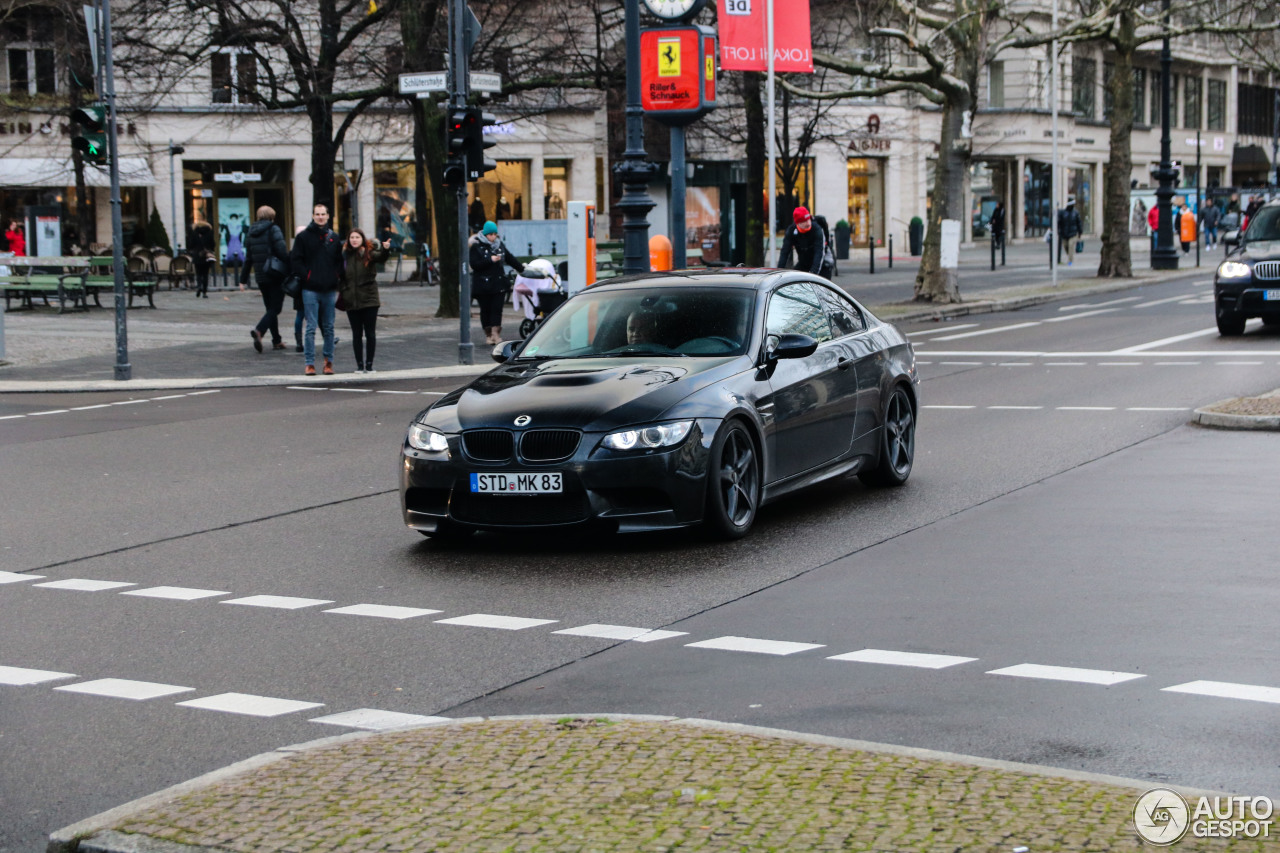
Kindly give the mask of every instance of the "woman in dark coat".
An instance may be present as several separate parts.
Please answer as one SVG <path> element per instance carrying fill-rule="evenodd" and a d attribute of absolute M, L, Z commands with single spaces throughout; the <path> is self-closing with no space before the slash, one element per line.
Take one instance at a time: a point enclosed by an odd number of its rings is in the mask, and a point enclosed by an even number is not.
<path fill-rule="evenodd" d="M 257 209 L 257 221 L 250 227 L 245 242 L 246 262 L 241 270 L 239 282 L 242 286 L 247 283 L 252 268 L 263 301 L 266 313 L 250 333 L 256 350 L 261 353 L 263 349 L 262 339 L 265 333 L 270 332 L 274 350 L 285 349 L 278 325 L 278 318 L 283 306 L 284 293 L 281 284 L 290 266 L 288 246 L 281 230 L 274 222 L 275 212 L 273 208 L 264 205 Z M 278 261 L 278 269 L 269 270 L 265 267 L 270 259 Z"/>
<path fill-rule="evenodd" d="M 502 308 L 506 298 L 507 283 L 504 271 L 504 263 L 521 273 L 525 268 L 506 248 L 499 238 L 496 223 L 487 220 L 482 229 L 482 233 L 473 236 L 469 243 L 469 259 L 472 272 L 472 296 L 479 305 L 481 324 L 486 334 L 486 341 L 490 344 L 501 343 Z"/>
<path fill-rule="evenodd" d="M 341 296 L 353 334 L 353 346 L 357 372 L 374 372 L 373 364 L 376 345 L 376 323 L 380 302 L 376 278 L 378 265 L 387 259 L 390 239 L 380 245 L 370 242 L 362 230 L 354 228 L 349 234 L 344 246 L 345 266 L 340 287 Z"/>

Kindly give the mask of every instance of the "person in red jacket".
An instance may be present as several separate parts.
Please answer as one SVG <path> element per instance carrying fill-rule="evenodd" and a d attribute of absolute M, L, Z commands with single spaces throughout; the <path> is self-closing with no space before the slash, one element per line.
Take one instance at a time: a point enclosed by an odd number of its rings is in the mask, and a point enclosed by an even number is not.
<path fill-rule="evenodd" d="M 23 232 L 22 224 L 17 220 L 11 220 L 8 229 L 4 234 L 8 243 L 9 250 L 14 256 L 19 257 L 25 256 L 25 238 Z"/>

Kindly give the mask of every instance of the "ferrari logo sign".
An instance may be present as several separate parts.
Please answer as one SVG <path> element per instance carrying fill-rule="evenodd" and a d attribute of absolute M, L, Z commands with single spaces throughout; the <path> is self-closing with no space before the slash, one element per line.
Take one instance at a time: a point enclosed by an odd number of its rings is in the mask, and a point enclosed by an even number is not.
<path fill-rule="evenodd" d="M 673 38 L 659 38 L 657 42 L 658 46 L 658 60 L 657 64 L 659 77 L 681 77 L 681 40 L 678 36 Z"/>

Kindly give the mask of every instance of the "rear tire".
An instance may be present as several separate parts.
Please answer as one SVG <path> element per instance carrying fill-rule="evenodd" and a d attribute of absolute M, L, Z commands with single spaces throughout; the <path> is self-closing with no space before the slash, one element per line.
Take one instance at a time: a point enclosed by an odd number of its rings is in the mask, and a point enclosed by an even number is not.
<path fill-rule="evenodd" d="M 881 432 L 880 458 L 875 468 L 859 472 L 858 478 L 866 485 L 897 487 L 906 483 L 913 468 L 915 444 L 915 426 L 914 411 L 909 396 L 902 386 L 896 386 L 890 396 Z"/>
<path fill-rule="evenodd" d="M 745 536 L 751 528 L 758 512 L 761 496 L 761 468 L 755 443 L 745 426 L 740 421 L 730 421 L 723 427 L 713 442 L 709 456 L 707 472 L 707 494 L 704 524 L 708 533 L 718 539 L 733 540 Z"/>
<path fill-rule="evenodd" d="M 1227 309 L 1218 301 L 1215 312 L 1217 327 L 1221 336 L 1239 336 L 1244 333 L 1246 318 Z"/>

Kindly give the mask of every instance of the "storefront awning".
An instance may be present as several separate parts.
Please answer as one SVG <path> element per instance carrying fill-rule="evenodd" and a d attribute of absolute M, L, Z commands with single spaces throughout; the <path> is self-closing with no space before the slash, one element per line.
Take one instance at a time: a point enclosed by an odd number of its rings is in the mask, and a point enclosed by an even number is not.
<path fill-rule="evenodd" d="M 1059 158 L 1057 162 L 1059 166 L 1071 169 L 1083 169 L 1090 168 L 1091 164 L 1086 164 Z M 1045 165 L 1052 165 L 1053 161 L 1049 158 L 1035 157 L 1026 157 L 1027 161 L 1039 163 Z"/>
<path fill-rule="evenodd" d="M 1242 146 L 1236 145 L 1233 150 L 1232 165 L 1233 169 L 1242 170 L 1269 170 L 1271 165 L 1265 149 L 1259 145 L 1246 145 Z"/>
<path fill-rule="evenodd" d="M 64 158 L 5 158 L 0 161 L 0 187 L 40 187 L 63 188 L 75 185 L 75 176 L 70 157 Z M 143 186 L 153 186 L 158 183 L 144 157 L 137 156 L 127 156 L 120 159 L 120 186 L 138 187 Z M 87 185 L 93 187 L 110 187 L 110 175 L 107 167 L 85 164 L 85 180 Z"/>

